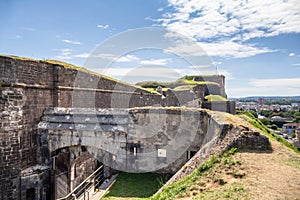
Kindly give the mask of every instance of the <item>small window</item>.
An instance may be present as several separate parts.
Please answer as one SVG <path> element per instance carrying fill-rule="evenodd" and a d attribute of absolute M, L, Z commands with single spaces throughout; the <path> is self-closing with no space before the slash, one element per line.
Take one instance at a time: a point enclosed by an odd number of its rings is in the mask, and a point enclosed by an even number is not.
<path fill-rule="evenodd" d="M 140 145 L 141 147 L 140 143 L 128 143 L 127 146 L 128 151 L 129 149 L 130 154 L 134 155 L 135 157 L 140 151 Z"/>
<path fill-rule="evenodd" d="M 187 151 L 187 160 L 190 160 L 197 152 L 198 151 Z"/>

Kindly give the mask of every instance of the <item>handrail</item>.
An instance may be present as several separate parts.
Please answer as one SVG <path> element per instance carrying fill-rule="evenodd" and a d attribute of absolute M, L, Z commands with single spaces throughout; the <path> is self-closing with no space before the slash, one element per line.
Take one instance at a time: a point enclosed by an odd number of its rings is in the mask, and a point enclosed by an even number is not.
<path fill-rule="evenodd" d="M 67 195 L 64 197 L 57 199 L 58 200 L 65 200 L 71 197 L 73 197 L 73 193 L 75 196 L 75 191 L 76 193 L 79 188 L 80 190 L 80 187 L 84 185 L 89 180 L 97 173 L 103 168 L 103 165 L 102 165 L 90 175 L 80 184 Z"/>

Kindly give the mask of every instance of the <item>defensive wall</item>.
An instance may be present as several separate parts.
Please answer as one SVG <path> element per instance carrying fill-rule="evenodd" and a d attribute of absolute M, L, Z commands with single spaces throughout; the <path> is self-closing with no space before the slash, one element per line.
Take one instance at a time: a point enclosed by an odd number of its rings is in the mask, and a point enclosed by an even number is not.
<path fill-rule="evenodd" d="M 1 184 L 0 199 L 20 199 L 27 196 L 24 191 L 32 187 L 25 179 L 33 174 L 22 172 L 25 171 L 35 171 L 35 166 L 42 164 L 42 153 L 39 148 L 40 144 L 40 139 L 37 133 L 37 125 L 45 109 L 58 106 L 63 107 L 86 107 L 109 108 L 112 101 L 115 107 L 122 106 L 122 102 L 125 102 L 127 107 L 142 106 L 146 106 L 159 103 L 161 99 L 161 95 L 149 92 L 145 90 L 126 84 L 121 83 L 109 78 L 100 76 L 69 65 L 48 61 L 40 61 L 8 56 L 0 56 L 0 114 L 1 122 L 0 131 L 1 135 L 0 150 L 0 180 Z M 44 176 L 49 176 L 49 171 L 47 167 L 41 167 L 44 174 L 37 177 L 37 182 L 43 182 Z M 46 197 L 46 192 L 50 188 L 40 188 L 36 194 L 41 199 Z M 82 80 L 76 80 L 79 76 Z M 79 98 L 74 100 L 74 96 Z"/>
<path fill-rule="evenodd" d="M 52 176 L 51 166 L 52 162 L 51 157 L 51 153 L 44 148 L 45 142 L 43 135 L 39 134 L 38 127 L 41 117 L 46 109 L 58 107 L 67 108 L 130 108 L 156 105 L 169 106 L 178 106 L 178 95 L 170 93 L 168 98 L 162 98 L 161 94 L 149 91 L 103 76 L 88 71 L 68 64 L 55 61 L 41 61 L 11 56 L 0 56 L 0 116 L 1 120 L 0 133 L 0 180 L 1 184 L 0 195 L 0 199 L 25 199 L 33 196 L 37 199 L 45 199 L 49 198 L 48 194 L 53 192 L 48 183 Z M 128 143 L 134 144 L 132 148 L 137 147 L 138 140 L 128 138 Z M 140 122 L 142 121 L 142 115 L 137 113 L 136 115 Z M 193 100 L 192 95 L 188 99 L 180 100 L 184 102 Z M 71 158 L 69 157 L 65 159 L 67 163 Z M 78 155 L 83 153 L 83 151 L 78 151 Z M 76 156 L 73 156 L 72 160 L 76 160 Z"/>

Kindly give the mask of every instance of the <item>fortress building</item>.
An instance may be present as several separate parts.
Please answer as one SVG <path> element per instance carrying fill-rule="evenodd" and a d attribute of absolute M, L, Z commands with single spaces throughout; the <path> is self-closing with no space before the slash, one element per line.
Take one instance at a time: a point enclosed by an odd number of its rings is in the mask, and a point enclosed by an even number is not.
<path fill-rule="evenodd" d="M 166 85 L 161 84 L 155 85 L 140 84 L 141 86 L 131 85 L 63 62 L 34 60 L 10 56 L 0 56 L 0 199 L 51 199 L 64 197 L 78 186 L 89 175 L 96 171 L 98 177 L 109 177 L 115 170 L 175 172 L 197 151 L 226 126 L 216 120 L 203 108 L 232 113 L 236 112 L 234 102 L 226 100 L 225 86 L 225 76 L 194 76 L 184 77 L 173 83 Z M 168 142 L 173 139 L 183 142 L 174 144 Z M 141 135 L 149 132 L 152 137 L 142 137 Z M 164 125 L 160 124 L 164 118 Z M 149 165 L 149 158 L 153 165 Z M 104 161 L 109 164 L 103 165 Z"/>

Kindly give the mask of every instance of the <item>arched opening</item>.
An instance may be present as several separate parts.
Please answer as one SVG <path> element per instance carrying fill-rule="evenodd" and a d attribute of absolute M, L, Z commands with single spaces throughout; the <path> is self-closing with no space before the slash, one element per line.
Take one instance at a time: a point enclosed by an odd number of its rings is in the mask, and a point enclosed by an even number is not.
<path fill-rule="evenodd" d="M 86 190 L 92 190 L 91 187 L 95 190 L 100 186 L 103 181 L 104 177 L 103 166 L 101 170 L 96 170 L 103 164 L 98 161 L 95 157 L 88 152 L 85 146 L 72 146 L 60 149 L 59 149 L 54 152 L 53 159 L 53 171 L 54 169 L 53 185 L 55 193 L 55 198 L 63 198 L 70 194 L 73 191 L 77 198 L 78 197 L 84 194 Z M 85 181 L 92 174 L 94 174 L 91 180 Z M 97 171 L 96 175 L 94 172 Z"/>

